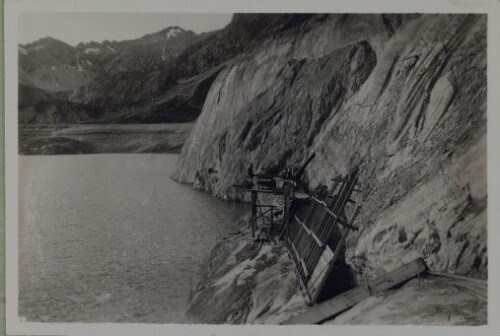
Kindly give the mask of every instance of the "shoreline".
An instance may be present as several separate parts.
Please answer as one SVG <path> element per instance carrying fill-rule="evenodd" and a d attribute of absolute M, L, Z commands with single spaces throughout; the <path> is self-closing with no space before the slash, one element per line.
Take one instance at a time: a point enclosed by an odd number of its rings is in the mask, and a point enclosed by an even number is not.
<path fill-rule="evenodd" d="M 192 122 L 182 124 L 110 124 L 94 125 L 82 124 L 67 125 L 63 127 L 42 125 L 21 125 L 19 129 L 19 155 L 43 155 L 76 154 L 119 153 L 170 153 L 179 154 L 193 126 Z"/>
<path fill-rule="evenodd" d="M 293 266 L 284 246 L 280 243 L 264 242 L 259 250 L 259 243 L 251 239 L 245 216 L 238 224 L 238 229 L 224 238 L 215 246 L 199 268 L 195 276 L 186 311 L 186 318 L 195 320 L 199 323 L 218 324 L 282 324 L 289 319 L 304 312 L 309 308 L 304 300 Z M 399 325 L 483 325 L 487 323 L 487 302 L 468 292 L 461 287 L 450 283 L 445 279 L 427 274 L 410 280 L 397 287 L 374 295 L 322 323 L 340 325 L 378 324 Z"/>
<path fill-rule="evenodd" d="M 254 242 L 250 235 L 244 218 L 238 224 L 238 230 L 222 239 L 212 250 L 200 267 L 195 277 L 186 312 L 187 318 L 196 320 L 200 323 L 217 324 L 242 324 L 246 323 L 263 324 L 279 324 L 298 312 L 305 310 L 306 306 L 300 292 L 293 268 L 292 262 L 281 244 L 265 243 L 259 248 L 259 242 Z"/>

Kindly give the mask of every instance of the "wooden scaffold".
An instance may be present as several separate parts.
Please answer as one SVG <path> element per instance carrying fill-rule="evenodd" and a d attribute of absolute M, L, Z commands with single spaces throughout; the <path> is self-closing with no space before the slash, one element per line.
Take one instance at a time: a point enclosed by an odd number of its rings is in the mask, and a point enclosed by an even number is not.
<path fill-rule="evenodd" d="M 297 183 L 307 166 L 315 156 L 314 152 L 300 167 L 295 173 L 289 170 L 284 174 L 280 176 L 273 176 L 269 177 L 257 176 L 245 182 L 247 187 L 243 189 L 251 195 L 251 199 L 252 209 L 249 224 L 253 237 L 257 239 L 270 240 L 272 236 L 279 237 L 289 221 L 291 201 L 295 198 Z M 281 197 L 281 206 L 276 205 L 276 203 L 271 203 L 265 204 L 263 200 L 263 195 L 271 195 Z"/>
<path fill-rule="evenodd" d="M 359 231 L 354 224 L 360 210 L 359 202 L 361 190 L 358 184 L 359 177 L 357 168 L 347 175 L 334 179 L 332 187 L 325 196 L 321 198 L 298 191 L 300 178 L 307 166 L 316 155 L 312 154 L 293 175 L 267 177 L 257 176 L 247 181 L 245 191 L 251 194 L 252 213 L 249 223 L 252 237 L 262 242 L 274 239 L 283 241 L 294 263 L 296 272 L 308 304 L 314 304 L 317 300 L 334 265 L 342 252 L 349 231 Z M 279 207 L 274 203 L 265 204 L 264 199 L 266 194 L 281 197 L 283 207 Z"/>
<path fill-rule="evenodd" d="M 359 231 L 354 224 L 360 210 L 359 197 L 352 197 L 354 193 L 360 196 L 361 190 L 358 186 L 358 170 L 354 169 L 351 173 L 341 178 L 335 179 L 332 187 L 323 199 L 310 195 L 307 199 L 295 199 L 290 220 L 283 233 L 284 240 L 291 256 L 294 261 L 300 282 L 309 305 L 317 302 L 319 296 L 332 269 L 342 252 L 349 231 Z"/>

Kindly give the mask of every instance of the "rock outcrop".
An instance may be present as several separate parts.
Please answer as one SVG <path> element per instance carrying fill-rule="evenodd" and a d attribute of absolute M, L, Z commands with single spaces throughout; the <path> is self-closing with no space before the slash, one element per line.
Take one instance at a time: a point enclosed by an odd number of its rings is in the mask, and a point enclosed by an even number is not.
<path fill-rule="evenodd" d="M 245 224 L 241 223 L 240 229 L 219 243 L 213 250 L 200 271 L 200 277 L 192 291 L 192 297 L 186 314 L 196 322 L 216 324 L 230 323 L 235 324 L 253 323 L 260 324 L 264 323 L 277 324 L 298 313 L 304 311 L 307 307 L 301 294 L 295 274 L 293 264 L 285 250 L 284 246 L 268 244 L 261 246 L 250 237 L 250 233 Z"/>
<path fill-rule="evenodd" d="M 184 146 L 174 178 L 211 191 L 219 197 L 240 199 L 244 196 L 232 186 L 243 182 L 249 162 L 253 162 L 257 173 L 274 173 L 287 166 L 297 165 L 308 154 L 315 151 L 316 157 L 307 168 L 304 181 L 311 190 L 330 184 L 330 178 L 359 166 L 364 184 L 363 210 L 357 222 L 362 228 L 360 233 L 354 233 L 348 238 L 346 257 L 352 271 L 360 277 L 375 276 L 421 254 L 431 269 L 486 278 L 487 274 L 486 213 L 486 15 L 317 15 L 304 17 L 296 23 L 276 30 L 227 63 L 213 83 L 193 131 Z"/>
<path fill-rule="evenodd" d="M 444 280 L 431 277 L 422 277 L 410 281 L 400 288 L 381 293 L 361 302 L 344 313 L 324 323 L 338 325 L 365 325 L 369 324 L 380 325 L 431 325 L 448 326 L 457 325 L 474 326 L 487 324 L 487 303 L 462 289 Z"/>

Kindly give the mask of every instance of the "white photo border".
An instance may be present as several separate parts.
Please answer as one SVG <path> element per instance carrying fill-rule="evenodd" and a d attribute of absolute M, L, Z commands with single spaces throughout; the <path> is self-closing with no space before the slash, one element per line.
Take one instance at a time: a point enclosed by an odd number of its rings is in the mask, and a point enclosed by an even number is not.
<path fill-rule="evenodd" d="M 390 0 L 318 0 L 314 1 L 294 0 L 195 0 L 189 1 L 169 0 L 4 0 L 5 54 L 5 131 L 6 237 L 6 330 L 9 335 L 186 335 L 243 335 L 272 334 L 277 336 L 349 334 L 353 336 L 362 335 L 455 335 L 500 335 L 500 303 L 499 248 L 500 228 L 496 223 L 500 217 L 500 173 L 500 150 L 495 146 L 500 139 L 500 65 L 500 0 L 416 0 L 412 1 Z M 20 321 L 18 314 L 18 152 L 17 105 L 18 96 L 17 34 L 19 13 L 35 12 L 144 13 L 265 13 L 269 12 L 284 13 L 465 13 L 488 14 L 488 63 L 487 67 L 488 89 L 487 111 L 488 125 L 487 143 L 488 223 L 488 325 L 475 327 L 389 326 L 331 326 L 211 325 L 110 323 L 45 323 Z"/>

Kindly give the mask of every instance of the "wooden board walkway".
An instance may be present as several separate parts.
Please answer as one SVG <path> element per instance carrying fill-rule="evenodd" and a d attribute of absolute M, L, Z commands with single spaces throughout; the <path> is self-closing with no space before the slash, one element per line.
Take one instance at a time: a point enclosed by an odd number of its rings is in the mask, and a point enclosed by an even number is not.
<path fill-rule="evenodd" d="M 359 286 L 351 290 L 345 292 L 331 299 L 316 305 L 299 315 L 286 320 L 281 324 L 319 324 L 330 319 L 373 295 L 382 292 L 420 275 L 427 270 L 427 266 L 421 258 L 419 258 L 391 272 L 385 274 L 377 278 L 372 280 L 367 284 Z"/>

